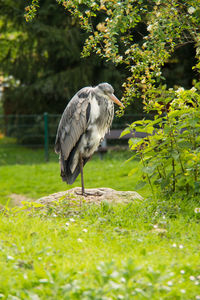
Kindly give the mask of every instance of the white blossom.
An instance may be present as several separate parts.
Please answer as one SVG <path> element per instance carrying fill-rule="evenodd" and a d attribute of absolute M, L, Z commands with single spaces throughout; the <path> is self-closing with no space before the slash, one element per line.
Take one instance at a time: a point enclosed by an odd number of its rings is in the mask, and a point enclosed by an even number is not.
<path fill-rule="evenodd" d="M 179 94 L 183 92 L 184 90 L 184 88 L 183 87 L 179 87 L 176 91 L 177 94 Z"/>
<path fill-rule="evenodd" d="M 194 87 L 193 86 L 190 90 L 193 92 L 196 92 L 198 90 Z"/>
<path fill-rule="evenodd" d="M 192 14 L 197 10 L 193 7 L 189 7 L 188 9 L 188 13 L 191 14 Z"/>
<path fill-rule="evenodd" d="M 9 255 L 7 257 L 8 260 L 14 260 L 14 257 L 13 257 Z"/>
<path fill-rule="evenodd" d="M 153 29 L 153 25 L 151 24 L 149 25 L 148 25 L 147 29 L 149 32 Z"/>
<path fill-rule="evenodd" d="M 71 218 L 68 220 L 71 222 L 75 222 L 75 219 Z"/>

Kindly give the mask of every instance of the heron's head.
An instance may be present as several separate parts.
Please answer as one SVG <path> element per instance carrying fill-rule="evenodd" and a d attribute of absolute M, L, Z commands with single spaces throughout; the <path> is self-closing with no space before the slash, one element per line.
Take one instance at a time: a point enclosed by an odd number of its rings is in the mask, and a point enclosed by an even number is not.
<path fill-rule="evenodd" d="M 124 107 L 124 106 L 117 98 L 114 94 L 114 90 L 112 86 L 110 84 L 106 83 L 101 83 L 95 88 L 97 93 L 102 96 L 105 97 L 105 96 L 107 97 L 118 105 L 122 107 Z"/>

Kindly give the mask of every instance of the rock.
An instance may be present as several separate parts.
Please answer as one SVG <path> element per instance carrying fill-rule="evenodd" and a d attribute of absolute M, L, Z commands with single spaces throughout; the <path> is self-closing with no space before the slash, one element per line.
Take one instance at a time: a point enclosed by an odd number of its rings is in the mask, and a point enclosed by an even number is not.
<path fill-rule="evenodd" d="M 77 199 L 81 204 L 81 202 L 88 203 L 94 203 L 99 204 L 103 201 L 106 201 L 116 203 L 128 203 L 133 201 L 137 199 L 138 200 L 143 200 L 142 196 L 137 193 L 138 192 L 132 191 L 117 191 L 113 189 L 109 188 L 103 188 L 87 189 L 85 190 L 86 194 L 86 196 L 82 196 L 81 194 L 81 190 L 80 186 L 69 190 L 56 193 L 43 197 L 37 200 L 36 202 L 39 203 L 46 205 L 51 204 L 52 201 L 67 200 L 69 200 L 69 203 L 73 204 L 73 201 L 77 202 Z"/>

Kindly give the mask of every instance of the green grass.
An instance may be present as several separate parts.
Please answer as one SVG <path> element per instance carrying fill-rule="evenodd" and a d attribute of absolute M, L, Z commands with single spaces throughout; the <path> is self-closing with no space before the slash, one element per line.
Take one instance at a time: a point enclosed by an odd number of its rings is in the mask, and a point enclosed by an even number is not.
<path fill-rule="evenodd" d="M 10 213 L 1 216 L 0 245 L 1 249 L 0 256 L 0 293 L 3 299 L 148 299 L 194 299 L 199 294 L 200 274 L 199 263 L 200 259 L 199 248 L 199 224 L 194 220 L 179 214 L 174 219 L 170 214 L 156 213 L 153 203 L 139 201 L 129 205 L 112 206 L 106 203 L 99 207 L 83 207 L 79 216 L 65 217 L 53 214 L 48 216 L 38 212 L 34 213 L 21 212 L 16 214 Z M 19 298 L 8 298 L 15 296 Z"/>
<path fill-rule="evenodd" d="M 194 212 L 195 207 L 199 207 L 195 200 L 187 201 L 155 199 L 147 198 L 151 194 L 149 188 L 138 191 L 145 197 L 144 201 L 138 200 L 126 205 L 115 205 L 104 202 L 99 206 L 94 205 L 77 207 L 77 213 L 70 211 L 64 200 L 54 204 L 51 208 L 32 210 L 24 208 L 6 208 L 0 214 L 0 299 L 24 300 L 57 299 L 105 300 L 112 299 L 178 299 L 182 300 L 195 299 L 200 299 L 200 260 L 199 241 L 200 227 L 199 223 L 200 214 Z M 19 147 L 10 148 L 5 152 L 3 146 L 0 150 L 0 157 L 1 165 L 0 169 L 1 203 L 5 204 L 12 193 L 24 195 L 35 199 L 48 194 L 70 188 L 60 180 L 57 158 L 51 152 L 51 160 L 48 164 L 43 162 L 43 152 L 39 150 L 35 151 Z M 128 172 L 137 165 L 138 161 L 133 161 L 128 164 L 123 163 L 129 157 L 129 153 L 120 152 L 107 154 L 102 161 L 96 156 L 84 167 L 86 187 L 110 187 L 119 190 L 133 190 L 139 178 L 139 174 L 128 177 Z M 80 178 L 73 186 L 80 186 Z"/>
<path fill-rule="evenodd" d="M 4 147 L 0 151 L 0 184 L 1 188 L 0 193 L 0 203 L 5 204 L 11 198 L 9 197 L 12 193 L 25 195 L 30 198 L 36 199 L 46 195 L 60 191 L 63 191 L 81 185 L 80 175 L 73 185 L 69 186 L 61 180 L 58 158 L 53 152 L 50 152 L 50 162 L 44 162 L 44 154 L 42 150 L 33 150 L 20 147 L 7 148 L 6 152 Z M 97 153 L 85 166 L 84 169 L 85 188 L 104 187 L 109 187 L 118 190 L 135 190 L 135 185 L 137 181 L 138 174 L 127 176 L 131 169 L 135 167 L 138 163 L 137 161 L 131 161 L 128 165 L 124 161 L 130 157 L 130 153 L 126 152 L 106 153 L 102 161 Z M 150 192 L 144 189 L 140 192 L 144 197 Z"/>

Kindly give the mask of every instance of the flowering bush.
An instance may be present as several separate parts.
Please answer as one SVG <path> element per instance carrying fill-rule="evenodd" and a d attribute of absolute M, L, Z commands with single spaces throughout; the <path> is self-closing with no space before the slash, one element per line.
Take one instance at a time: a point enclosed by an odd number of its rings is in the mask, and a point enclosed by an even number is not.
<path fill-rule="evenodd" d="M 135 151 L 134 157 L 139 154 L 143 168 L 143 185 L 147 180 L 153 189 L 153 183 L 161 187 L 162 192 L 167 195 L 176 193 L 180 193 L 184 196 L 194 196 L 200 193 L 200 84 L 198 83 L 192 89 L 188 90 L 180 88 L 176 91 L 169 92 L 161 90 L 160 95 L 157 93 L 158 102 L 154 102 L 154 109 L 156 113 L 153 121 L 149 120 L 136 121 L 127 128 L 125 132 L 141 131 L 150 134 L 144 139 L 138 139 L 132 138 L 129 142 L 131 149 Z M 131 171 L 135 172 L 136 170 Z"/>

